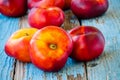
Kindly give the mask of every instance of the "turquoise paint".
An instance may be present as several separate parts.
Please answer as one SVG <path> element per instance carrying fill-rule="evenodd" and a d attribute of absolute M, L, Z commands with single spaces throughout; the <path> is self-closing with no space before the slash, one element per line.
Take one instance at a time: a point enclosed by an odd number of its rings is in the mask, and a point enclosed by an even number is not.
<path fill-rule="evenodd" d="M 13 20 L 13 18 L 9 18 L 4 16 L 0 14 L 0 80 L 12 80 L 12 75 L 11 74 L 13 69 L 14 71 L 14 61 L 16 61 L 12 58 L 6 55 L 6 53 L 4 51 L 4 46 L 7 40 L 13 32 L 17 30 L 18 28 L 18 24 L 19 20 L 14 18 Z"/>

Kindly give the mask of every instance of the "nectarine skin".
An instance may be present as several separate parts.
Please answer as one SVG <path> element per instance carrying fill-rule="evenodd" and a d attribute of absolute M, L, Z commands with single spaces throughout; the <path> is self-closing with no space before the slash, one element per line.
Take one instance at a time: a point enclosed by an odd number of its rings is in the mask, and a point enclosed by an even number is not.
<path fill-rule="evenodd" d="M 72 39 L 65 30 L 57 26 L 49 26 L 45 27 L 41 29 L 36 32 L 31 40 L 30 45 L 30 54 L 32 63 L 40 69 L 46 71 L 54 71 L 52 72 L 57 71 L 64 67 L 65 64 L 72 50 L 73 46 Z"/>
<path fill-rule="evenodd" d="M 8 40 L 5 45 L 5 51 L 8 56 L 14 57 L 14 58 L 23 62 L 31 62 L 29 52 L 29 43 L 33 35 L 37 30 L 38 29 L 32 28 L 25 29 L 27 28 L 23 29 L 21 29 L 13 33 Z"/>
<path fill-rule="evenodd" d="M 101 55 L 104 49 L 105 43 L 105 39 L 101 31 L 94 27 L 90 26 L 79 26 L 74 28 L 69 32 L 72 37 L 73 41 L 73 51 L 71 55 L 71 59 L 72 58 L 78 61 L 89 61 L 94 59 Z"/>
<path fill-rule="evenodd" d="M 29 9 L 33 8 L 36 3 L 42 0 L 27 0 L 28 2 L 27 1 L 28 7 Z"/>
<path fill-rule="evenodd" d="M 65 18 L 65 14 L 64 13 L 60 8 L 56 7 L 50 7 L 45 9 L 43 8 L 35 8 L 31 9 L 31 10 L 28 16 L 28 21 L 31 27 L 37 28 L 40 29 L 46 26 L 54 25 L 55 26 L 61 26 L 64 22 Z"/>
<path fill-rule="evenodd" d="M 58 7 L 62 9 L 63 9 L 65 2 L 64 0 L 28 0 L 28 8 L 30 9 L 35 7 L 39 8 L 43 8 L 54 7 Z"/>
<path fill-rule="evenodd" d="M 106 12 L 108 8 L 109 5 L 108 0 L 72 0 L 71 3 L 71 9 L 74 14 L 79 18 L 83 19 L 87 19 L 96 17 L 100 16 Z"/>
<path fill-rule="evenodd" d="M 11 17 L 19 17 L 25 15 L 27 11 L 27 0 L 0 0 L 0 13 L 2 13 L 4 15 Z"/>

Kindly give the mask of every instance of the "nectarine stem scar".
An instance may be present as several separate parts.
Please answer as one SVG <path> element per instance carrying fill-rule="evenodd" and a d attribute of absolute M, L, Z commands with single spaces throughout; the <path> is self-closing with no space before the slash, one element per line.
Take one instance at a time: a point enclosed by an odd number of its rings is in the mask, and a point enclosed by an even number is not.
<path fill-rule="evenodd" d="M 27 36 L 29 36 L 29 34 L 27 33 L 24 34 Z"/>
<path fill-rule="evenodd" d="M 57 49 L 57 45 L 55 44 L 51 44 L 50 43 L 49 48 L 54 50 Z"/>

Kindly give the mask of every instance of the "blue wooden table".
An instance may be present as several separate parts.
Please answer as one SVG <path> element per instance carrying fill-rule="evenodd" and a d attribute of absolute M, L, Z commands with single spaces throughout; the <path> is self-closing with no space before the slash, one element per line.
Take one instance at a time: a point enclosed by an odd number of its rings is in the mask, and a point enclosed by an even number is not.
<path fill-rule="evenodd" d="M 29 63 L 23 63 L 10 57 L 5 54 L 4 50 L 4 46 L 7 40 L 10 36 L 12 33 L 21 28 L 30 27 L 28 24 L 27 19 L 27 15 L 23 17 L 17 18 L 9 18 L 0 14 L 0 80 L 120 80 L 120 0 L 109 0 L 109 8 L 108 10 L 103 16 L 99 17 L 93 19 L 81 20 L 80 21 L 81 24 L 79 24 L 79 22 L 76 18 L 71 12 L 70 10 L 66 11 L 66 19 L 62 27 L 67 30 L 72 28 L 73 27 L 78 25 L 89 25 L 94 26 L 101 30 L 105 37 L 106 42 L 104 51 L 102 55 L 98 58 L 92 61 L 84 63 L 85 62 L 76 62 L 69 58 L 64 68 L 58 72 L 52 73 L 54 72 L 45 72 L 35 67 L 33 64 Z"/>

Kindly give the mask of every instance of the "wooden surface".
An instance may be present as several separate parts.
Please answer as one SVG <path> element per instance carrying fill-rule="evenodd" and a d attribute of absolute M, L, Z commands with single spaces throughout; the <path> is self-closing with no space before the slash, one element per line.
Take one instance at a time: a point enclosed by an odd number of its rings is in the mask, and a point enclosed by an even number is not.
<path fill-rule="evenodd" d="M 30 27 L 28 23 L 27 22 L 27 16 L 26 16 L 19 18 L 9 18 L 4 16 L 0 14 L 0 80 L 120 80 L 120 0 L 109 0 L 109 8 L 107 12 L 102 16 L 97 18 L 84 20 L 81 20 L 79 25 L 79 21 L 76 18 L 71 12 L 72 11 L 66 11 L 66 19 L 63 25 L 61 26 L 65 29 L 68 30 L 76 26 L 81 25 L 89 25 L 94 26 L 101 30 L 105 37 L 106 42 L 104 51 L 102 55 L 98 58 L 92 61 L 84 63 L 82 62 L 77 62 L 69 58 L 64 68 L 58 72 L 45 72 L 35 67 L 33 64 L 29 63 L 23 63 L 12 58 L 6 55 L 4 51 L 4 47 L 5 43 L 11 34 L 17 30 L 21 28 Z"/>

